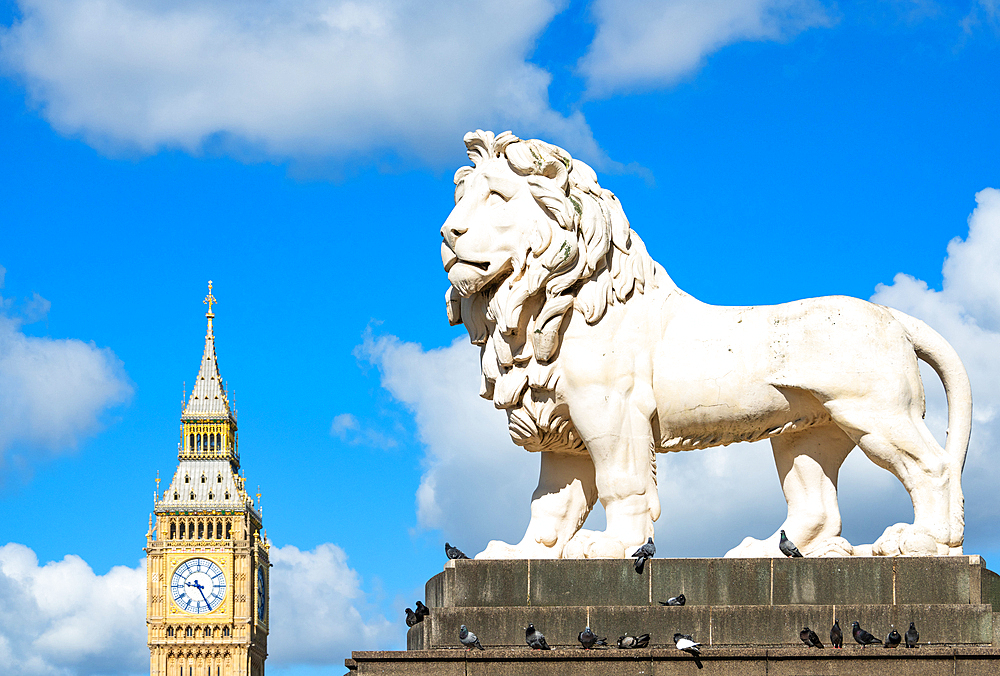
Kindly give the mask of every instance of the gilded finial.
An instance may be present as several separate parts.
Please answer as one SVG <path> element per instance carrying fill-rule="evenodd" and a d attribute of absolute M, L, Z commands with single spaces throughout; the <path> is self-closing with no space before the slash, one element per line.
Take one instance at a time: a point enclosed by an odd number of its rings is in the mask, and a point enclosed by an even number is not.
<path fill-rule="evenodd" d="M 213 303 L 217 303 L 217 299 L 212 294 L 213 283 L 210 279 L 208 282 L 208 287 L 209 291 L 203 302 L 209 306 L 208 313 L 205 315 L 208 317 L 213 317 L 214 315 L 212 309 Z"/>
<path fill-rule="evenodd" d="M 158 493 L 158 488 L 160 481 L 159 472 L 157 469 L 157 474 L 155 480 L 155 482 L 157 487 L 157 491 Z"/>

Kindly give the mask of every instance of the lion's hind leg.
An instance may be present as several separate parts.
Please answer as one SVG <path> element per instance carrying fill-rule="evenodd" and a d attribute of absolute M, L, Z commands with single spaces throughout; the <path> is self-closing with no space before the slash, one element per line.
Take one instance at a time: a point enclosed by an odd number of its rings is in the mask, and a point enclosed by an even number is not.
<path fill-rule="evenodd" d="M 841 401 L 827 404 L 835 420 L 874 463 L 894 474 L 910 495 L 914 511 L 914 525 L 893 525 L 875 545 L 875 553 L 892 554 L 905 553 L 922 554 L 947 554 L 962 542 L 952 543 L 950 519 L 952 479 L 945 450 L 939 445 L 922 420 L 921 410 L 916 406 L 888 412 L 873 407 L 870 401 Z"/>

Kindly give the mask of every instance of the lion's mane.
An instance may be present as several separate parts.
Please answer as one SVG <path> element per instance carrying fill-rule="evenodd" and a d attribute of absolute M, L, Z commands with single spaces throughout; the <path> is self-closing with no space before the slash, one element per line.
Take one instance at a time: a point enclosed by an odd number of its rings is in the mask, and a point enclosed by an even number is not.
<path fill-rule="evenodd" d="M 482 346 L 482 378 L 480 395 L 507 411 L 511 437 L 516 444 L 532 451 L 586 452 L 564 406 L 556 404 L 554 392 L 559 377 L 558 358 L 562 329 L 571 311 L 579 311 L 588 324 L 597 324 L 611 306 L 657 286 L 657 276 L 667 274 L 649 257 L 641 240 L 632 230 L 616 196 L 599 185 L 593 169 L 561 148 L 539 140 L 522 140 L 507 131 L 495 137 L 492 132 L 478 130 L 464 136 L 469 158 L 475 166 L 486 160 L 505 158 L 510 171 L 526 179 L 537 205 L 549 215 L 523 245 L 508 275 L 466 298 L 450 287 L 447 296 L 448 317 L 452 324 L 464 323 L 474 344 Z M 455 174 L 456 203 L 462 198 L 465 179 L 475 168 L 462 166 Z"/>

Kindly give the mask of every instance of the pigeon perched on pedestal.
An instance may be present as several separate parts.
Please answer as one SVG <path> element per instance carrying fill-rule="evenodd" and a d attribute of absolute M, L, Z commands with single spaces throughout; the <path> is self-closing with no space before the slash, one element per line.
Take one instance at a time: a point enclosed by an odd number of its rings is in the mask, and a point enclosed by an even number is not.
<path fill-rule="evenodd" d="M 421 622 L 423 618 L 429 616 L 430 612 L 427 606 L 425 606 L 422 602 L 418 600 L 415 604 L 415 613 L 419 619 L 417 620 Z"/>
<path fill-rule="evenodd" d="M 423 619 L 414 613 L 414 611 L 410 608 L 405 608 L 405 622 L 408 627 L 413 627 Z"/>
<path fill-rule="evenodd" d="M 665 606 L 684 606 L 686 602 L 686 596 L 682 593 L 675 597 L 671 597 L 666 601 L 659 601 L 659 604 Z"/>
<path fill-rule="evenodd" d="M 780 530 L 779 550 L 787 557 L 794 558 L 801 558 L 803 556 L 793 542 L 787 538 L 784 530 Z"/>
<path fill-rule="evenodd" d="M 544 634 L 535 628 L 530 622 L 525 631 L 527 645 L 534 650 L 551 650 L 547 643 Z"/>
<path fill-rule="evenodd" d="M 617 644 L 619 648 L 624 649 L 643 648 L 648 646 L 650 639 L 650 634 L 647 633 L 636 636 L 630 636 L 626 633 L 623 637 L 619 637 Z"/>
<path fill-rule="evenodd" d="M 836 620 L 830 632 L 830 637 L 831 643 L 834 648 L 842 648 L 843 638 L 843 634 L 839 624 L 839 620 Z"/>
<path fill-rule="evenodd" d="M 470 558 L 463 552 L 457 548 L 452 546 L 446 541 L 444 547 L 446 555 L 449 560 L 468 559 Z"/>
<path fill-rule="evenodd" d="M 632 556 L 637 558 L 636 559 L 634 566 L 636 573 L 641 574 L 646 560 L 655 556 L 656 549 L 652 537 L 649 537 L 647 542 L 638 549 Z"/>
<path fill-rule="evenodd" d="M 806 646 L 823 649 L 824 647 L 816 633 L 808 627 L 805 627 L 799 634 L 800 638 Z"/>
<path fill-rule="evenodd" d="M 677 648 L 690 654 L 696 656 L 700 656 L 700 648 L 701 644 L 694 641 L 691 635 L 685 635 L 678 632 L 674 634 L 673 639 Z"/>
<path fill-rule="evenodd" d="M 911 622 L 909 628 L 905 633 L 905 644 L 907 648 L 915 648 L 919 639 L 919 634 L 913 622 Z"/>
<path fill-rule="evenodd" d="M 578 636 L 578 640 L 586 651 L 596 646 L 607 646 L 606 638 L 599 638 L 588 625 Z"/>
<path fill-rule="evenodd" d="M 461 644 L 466 647 L 467 650 L 470 650 L 474 647 L 484 651 L 484 649 L 476 635 L 467 629 L 466 625 L 462 624 L 460 627 L 459 639 Z"/>
<path fill-rule="evenodd" d="M 852 634 L 857 643 L 861 644 L 862 646 L 876 644 L 874 643 L 882 644 L 881 640 L 871 634 L 867 631 L 860 628 L 859 622 L 855 621 L 852 624 Z"/>
<path fill-rule="evenodd" d="M 891 626 L 891 632 L 888 634 L 884 644 L 886 648 L 894 648 L 898 646 L 902 641 L 902 637 L 899 632 L 895 630 L 893 625 L 889 625 Z"/>

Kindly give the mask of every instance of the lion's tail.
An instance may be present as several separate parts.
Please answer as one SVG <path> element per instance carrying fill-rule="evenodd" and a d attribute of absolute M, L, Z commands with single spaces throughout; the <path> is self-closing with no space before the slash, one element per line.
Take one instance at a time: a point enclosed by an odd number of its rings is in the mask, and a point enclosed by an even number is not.
<path fill-rule="evenodd" d="M 945 451 L 949 459 L 951 498 L 950 510 L 951 518 L 951 538 L 953 549 L 961 546 L 960 534 L 964 534 L 964 499 L 961 487 L 961 475 L 964 467 L 972 426 L 972 390 L 967 372 L 955 349 L 936 331 L 922 321 L 892 308 L 888 308 L 895 319 L 901 323 L 909 335 L 918 358 L 929 364 L 941 379 L 946 393 L 948 408 L 948 424 Z"/>

